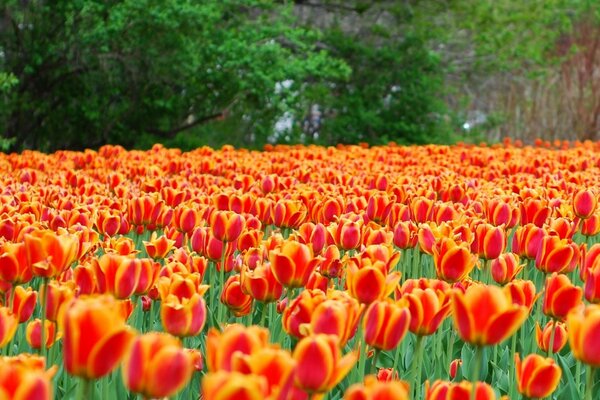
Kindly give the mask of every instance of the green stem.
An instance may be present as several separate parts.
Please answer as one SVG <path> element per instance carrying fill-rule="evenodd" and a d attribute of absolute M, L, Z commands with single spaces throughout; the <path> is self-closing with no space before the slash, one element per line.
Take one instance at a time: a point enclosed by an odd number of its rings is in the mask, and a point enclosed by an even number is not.
<path fill-rule="evenodd" d="M 450 365 L 453 360 L 454 334 L 453 328 L 449 328 L 448 334 L 447 335 L 448 341 L 446 355 L 446 366 L 449 372 Z"/>
<path fill-rule="evenodd" d="M 262 308 L 261 312 L 260 325 L 258 326 L 265 327 L 266 318 L 268 306 L 268 303 L 262 303 Z"/>
<path fill-rule="evenodd" d="M 587 368 L 586 390 L 584 399 L 587 400 L 592 400 L 593 390 L 594 381 L 593 380 L 595 369 L 590 365 L 588 365 Z"/>
<path fill-rule="evenodd" d="M 411 371 L 411 380 L 413 388 L 415 395 L 414 399 L 419 399 L 420 386 L 420 367 L 422 363 L 422 348 L 423 336 L 419 335 L 417 338 L 414 351 L 414 355 L 412 360 Z"/>
<path fill-rule="evenodd" d="M 220 269 L 220 277 L 219 281 L 220 283 L 221 293 L 216 293 L 217 313 L 217 320 L 219 324 L 223 324 L 224 312 L 225 308 L 220 299 L 221 294 L 224 289 L 225 279 L 225 262 L 227 246 L 226 242 L 223 242 L 223 246 L 221 258 Z"/>
<path fill-rule="evenodd" d="M 512 382 L 512 385 L 510 386 L 509 393 L 509 398 L 515 398 L 516 394 L 515 395 L 516 383 L 516 367 L 513 365 L 509 370 L 509 382 Z M 516 351 L 517 335 L 516 333 L 512 335 L 511 342 L 511 356 L 510 360 L 514 360 L 515 355 Z M 512 373 L 512 377 L 510 376 Z"/>
<path fill-rule="evenodd" d="M 43 280 L 44 294 L 41 300 L 41 340 L 40 353 L 42 357 L 46 357 L 46 333 L 45 328 L 46 314 L 48 291 L 48 278 L 44 276 Z"/>
<path fill-rule="evenodd" d="M 578 393 L 580 397 L 581 398 L 583 394 L 581 386 L 581 362 L 577 362 L 576 364 L 575 381 L 575 385 Z"/>
<path fill-rule="evenodd" d="M 91 380 L 85 378 L 81 378 L 81 381 L 79 387 L 78 393 L 76 399 L 79 400 L 92 400 L 92 384 Z"/>
<path fill-rule="evenodd" d="M 479 380 L 480 371 L 482 366 L 483 358 L 483 347 L 477 345 L 475 355 L 475 365 L 472 378 L 471 400 L 476 400 L 477 384 Z"/>
<path fill-rule="evenodd" d="M 364 380 L 365 367 L 367 355 L 366 352 L 366 344 L 364 335 L 364 331 L 362 327 L 362 324 L 359 320 L 359 329 L 360 331 L 357 337 L 360 342 L 359 350 L 358 371 L 358 383 L 362 383 Z"/>
<path fill-rule="evenodd" d="M 553 353 L 553 349 L 554 345 L 555 335 L 556 321 L 553 319 L 552 318 L 551 331 L 550 340 L 547 351 L 547 355 L 548 357 L 552 357 Z"/>
<path fill-rule="evenodd" d="M 399 373 L 398 368 L 400 356 L 401 354 L 401 348 L 400 343 L 397 347 L 394 358 L 392 369 L 392 373 L 393 375 L 394 371 L 398 371 L 398 375 Z"/>
<path fill-rule="evenodd" d="M 371 366 L 370 371 L 371 374 L 375 374 L 377 372 L 377 368 L 376 366 L 379 355 L 381 351 L 380 349 L 375 349 L 375 351 L 373 357 Z"/>

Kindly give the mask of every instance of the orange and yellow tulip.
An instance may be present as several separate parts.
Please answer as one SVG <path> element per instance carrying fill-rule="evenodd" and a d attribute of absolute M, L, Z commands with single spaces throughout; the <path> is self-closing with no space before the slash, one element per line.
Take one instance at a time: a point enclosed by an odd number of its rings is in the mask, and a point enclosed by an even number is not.
<path fill-rule="evenodd" d="M 581 288 L 573 285 L 568 277 L 565 275 L 555 273 L 546 278 L 543 302 L 543 311 L 547 316 L 560 321 L 565 321 L 569 312 L 582 304 L 582 298 L 583 292 Z"/>
<path fill-rule="evenodd" d="M 245 293 L 242 288 L 240 280 L 240 275 L 232 275 L 225 282 L 221 293 L 220 300 L 236 317 L 241 317 L 249 314 L 252 310 L 252 305 L 253 297 Z"/>
<path fill-rule="evenodd" d="M 498 287 L 479 284 L 468 287 L 464 294 L 458 291 L 454 292 L 452 303 L 452 314 L 455 326 L 460 336 L 464 341 L 477 346 L 498 344 L 516 332 L 528 316 L 528 311 L 526 307 L 514 304 L 509 296 Z"/>
<path fill-rule="evenodd" d="M 205 301 L 202 295 L 198 293 L 193 293 L 190 298 L 179 298 L 172 294 L 168 295 L 162 302 L 160 311 L 161 319 L 165 331 L 175 336 L 182 337 L 194 336 L 199 334 L 204 326 L 207 314 Z"/>
<path fill-rule="evenodd" d="M 430 387 L 427 383 L 426 388 L 425 400 L 469 400 L 474 398 L 477 400 L 496 400 L 497 398 L 494 389 L 488 384 L 484 382 L 477 382 L 475 389 L 475 395 L 472 397 L 473 386 L 472 382 L 467 381 L 463 381 L 459 383 L 437 380 Z"/>
<path fill-rule="evenodd" d="M 0 280 L 14 284 L 20 284 L 29 282 L 33 278 L 33 273 L 30 265 L 27 260 L 27 251 L 24 243 L 15 243 L 7 242 L 2 245 L 2 254 L 0 254 Z"/>
<path fill-rule="evenodd" d="M 28 262 L 32 269 L 33 274 L 45 278 L 55 278 L 68 268 L 76 259 L 78 248 L 78 241 L 75 235 L 67 234 L 60 235 L 52 231 L 49 230 L 45 231 L 38 231 L 26 234 L 24 240 L 27 257 Z"/>
<path fill-rule="evenodd" d="M 519 264 L 520 260 L 518 255 L 514 253 L 506 253 L 502 254 L 491 262 L 490 269 L 492 277 L 498 284 L 504 285 L 513 280 L 516 276 L 525 266 L 525 264 Z"/>
<path fill-rule="evenodd" d="M 24 361 L 18 358 L 11 358 L 3 357 L 0 361 L 0 398 L 4 399 L 19 400 L 49 400 L 53 399 L 53 387 L 52 378 L 56 371 L 56 368 L 45 370 L 43 359 L 39 366 L 28 361 Z"/>
<path fill-rule="evenodd" d="M 134 334 L 125 322 L 126 318 L 115 299 L 106 295 L 102 296 L 74 299 L 65 309 L 59 324 L 63 335 L 64 366 L 69 374 L 88 379 L 97 379 L 109 373 L 116 368 L 127 350 Z"/>
<path fill-rule="evenodd" d="M 430 288 L 423 289 L 415 288 L 410 291 L 405 291 L 403 297 L 407 301 L 411 316 L 409 329 L 414 334 L 420 336 L 427 336 L 433 334 L 438 328 L 450 311 L 450 297 L 445 293 L 441 291 L 436 291 Z"/>
<path fill-rule="evenodd" d="M 475 266 L 477 262 L 477 257 L 471 253 L 467 243 L 461 242 L 457 243 L 452 238 L 443 238 L 432 247 L 433 252 L 434 264 L 438 278 L 451 283 L 463 280 L 471 271 Z"/>
<path fill-rule="evenodd" d="M 254 299 L 260 302 L 269 303 L 278 300 L 281 296 L 283 292 L 283 286 L 276 280 L 272 270 L 268 264 L 259 264 L 253 271 L 246 267 L 243 267 L 241 275 L 241 284 L 244 291 Z"/>
<path fill-rule="evenodd" d="M 594 368 L 600 367 L 600 348 L 598 345 L 598 339 L 600 336 L 600 305 L 591 305 L 574 310 L 567 316 L 567 327 L 569 344 L 574 357 L 578 360 Z"/>
<path fill-rule="evenodd" d="M 560 381 L 562 371 L 552 358 L 545 358 L 536 354 L 530 354 L 522 360 L 517 352 L 514 358 L 518 391 L 524 396 L 528 398 L 542 399 L 552 394 L 556 389 Z"/>
<path fill-rule="evenodd" d="M 164 234 L 157 238 L 156 232 L 153 232 L 149 241 L 145 241 L 143 242 L 147 255 L 153 259 L 162 259 L 166 257 L 166 256 L 174 246 L 175 242 L 174 240 L 169 240 Z"/>
<path fill-rule="evenodd" d="M 40 349 L 42 345 L 41 340 L 41 330 L 42 324 L 40 319 L 35 319 L 27 324 L 26 331 L 26 339 L 29 345 L 33 349 Z M 56 328 L 57 330 L 56 324 L 50 321 L 46 320 L 44 322 L 45 329 L 46 331 L 44 336 L 46 344 L 46 348 L 50 348 L 60 337 L 61 335 L 57 333 Z"/>
<path fill-rule="evenodd" d="M 359 261 L 355 257 L 348 262 L 346 281 L 348 293 L 362 304 L 369 304 L 377 300 L 381 300 L 387 297 L 394 291 L 400 280 L 401 276 L 400 272 L 389 272 L 386 264 L 382 261 L 378 261 L 372 262 L 366 258 Z"/>
<path fill-rule="evenodd" d="M 183 349 L 180 341 L 170 335 L 154 332 L 135 337 L 123 362 L 123 380 L 127 389 L 134 393 L 140 394 L 146 398 L 160 398 L 172 396 L 188 383 L 192 375 L 193 369 L 193 360 L 191 355 Z"/>
<path fill-rule="evenodd" d="M 565 239 L 561 239 L 557 236 L 547 235 L 543 237 L 536 256 L 535 263 L 537 269 L 547 274 L 552 273 L 571 272 L 576 266 L 579 261 L 579 249 L 577 245 Z"/>
<path fill-rule="evenodd" d="M 213 328 L 209 330 L 206 340 L 206 361 L 209 372 L 226 371 L 232 371 L 234 358 L 243 355 L 250 355 L 268 346 L 269 331 L 265 328 L 254 325 L 249 327 L 237 324 L 232 324 L 225 327 L 221 332 Z"/>
<path fill-rule="evenodd" d="M 586 219 L 593 215 L 596 209 L 598 200 L 596 195 L 592 191 L 588 189 L 581 189 L 573 194 L 572 202 L 572 206 L 574 214 L 578 217 L 582 219 Z"/>
<path fill-rule="evenodd" d="M 385 381 L 379 381 L 374 376 L 370 375 L 365 378 L 364 384 L 355 384 L 349 387 L 345 393 L 343 399 L 346 400 L 406 400 L 410 399 L 408 384 L 404 382 L 395 380 Z"/>
<path fill-rule="evenodd" d="M 14 295 L 13 302 L 10 306 L 13 313 L 17 316 L 19 323 L 22 323 L 28 320 L 31 316 L 34 310 L 36 304 L 37 296 L 37 292 L 32 290 L 30 287 L 26 289 L 21 286 L 17 286 L 12 289 L 14 291 Z"/>
<path fill-rule="evenodd" d="M 262 400 L 269 399 L 268 394 L 269 387 L 266 378 L 256 375 L 243 374 L 239 372 L 217 371 L 218 372 L 209 373 L 204 376 L 202 380 L 202 399 L 207 400 Z"/>
<path fill-rule="evenodd" d="M 490 224 L 480 223 L 474 228 L 474 239 L 471 245 L 471 250 L 480 257 L 487 260 L 492 260 L 498 258 L 500 255 L 506 248 L 507 238 L 505 230 L 501 227 L 497 227 Z"/>
<path fill-rule="evenodd" d="M 295 385 L 308 393 L 324 393 L 330 390 L 338 384 L 346 375 L 354 365 L 357 360 L 358 356 L 356 352 L 350 352 L 342 357 L 338 341 L 337 336 L 333 335 L 318 334 L 303 338 L 298 343 L 293 352 L 293 358 L 297 364 L 295 372 Z"/>
<path fill-rule="evenodd" d="M 216 211 L 211 215 L 210 224 L 213 235 L 217 239 L 224 242 L 234 242 L 240 235 L 245 227 L 245 218 L 241 215 L 231 211 Z"/>
<path fill-rule="evenodd" d="M 293 241 L 288 240 L 283 243 L 281 247 L 270 252 L 269 257 L 273 274 L 276 280 L 285 287 L 290 288 L 297 288 L 305 286 L 310 276 L 317 266 L 320 260 L 319 258 L 315 258 L 310 246 Z"/>
<path fill-rule="evenodd" d="M 386 301 L 376 301 L 370 304 L 365 313 L 363 320 L 363 327 L 365 342 L 376 349 L 388 351 L 395 348 L 405 336 L 408 330 L 411 320 L 411 314 L 409 309 L 405 305 L 393 302 L 389 299 Z"/>
<path fill-rule="evenodd" d="M 550 346 L 550 342 L 552 335 L 552 330 L 554 330 L 553 348 L 551 353 L 558 353 L 566 344 L 568 337 L 565 324 L 561 322 L 549 321 L 542 329 L 538 323 L 536 323 L 536 341 L 539 348 L 542 352 L 547 353 Z"/>

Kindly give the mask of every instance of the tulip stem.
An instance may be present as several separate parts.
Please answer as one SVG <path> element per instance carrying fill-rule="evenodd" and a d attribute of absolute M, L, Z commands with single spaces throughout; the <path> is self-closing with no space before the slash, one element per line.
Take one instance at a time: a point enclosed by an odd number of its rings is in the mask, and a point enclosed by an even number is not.
<path fill-rule="evenodd" d="M 260 321 L 260 325 L 261 327 L 265 327 L 266 315 L 267 315 L 268 303 L 262 303 L 261 317 Z"/>
<path fill-rule="evenodd" d="M 422 348 L 423 336 L 419 335 L 416 340 L 413 356 L 411 368 L 411 381 L 413 385 L 413 389 L 415 394 L 414 399 L 420 399 L 420 386 L 421 388 L 420 376 L 422 361 Z"/>
<path fill-rule="evenodd" d="M 584 399 L 587 400 L 592 400 L 593 390 L 594 381 L 593 379 L 595 371 L 595 370 L 591 365 L 587 365 L 587 373 L 586 390 Z"/>
<path fill-rule="evenodd" d="M 46 357 L 46 332 L 45 328 L 46 314 L 47 301 L 48 293 L 48 278 L 43 276 L 43 286 L 44 290 L 43 295 L 41 301 L 41 330 L 40 353 L 42 357 Z"/>
<path fill-rule="evenodd" d="M 77 396 L 77 400 L 85 400 L 92 399 L 92 395 L 91 390 L 92 386 L 90 380 L 86 378 L 81 378 L 81 379 Z"/>
<path fill-rule="evenodd" d="M 221 292 L 223 291 L 225 283 L 225 261 L 226 257 L 227 243 L 223 241 L 223 246 L 222 251 L 220 267 L 220 278 Z M 222 325 L 224 316 L 223 314 L 224 310 L 224 306 L 220 300 L 220 294 L 216 292 L 217 314 L 217 322 Z"/>
<path fill-rule="evenodd" d="M 510 382 L 514 383 L 510 386 L 509 393 L 509 398 L 515 398 L 515 395 L 514 390 L 516 387 L 516 368 L 513 364 L 513 366 L 510 370 L 509 375 L 511 371 L 514 375 L 512 377 L 509 376 L 509 382 Z M 509 359 L 514 360 L 515 355 L 516 351 L 517 333 L 515 332 L 512 337 L 511 340 L 511 354 Z"/>
<path fill-rule="evenodd" d="M 375 349 L 372 361 L 370 372 L 371 374 L 375 374 L 377 372 L 377 368 L 376 364 L 381 351 L 380 349 Z"/>
<path fill-rule="evenodd" d="M 476 346 L 475 357 L 475 365 L 472 378 L 471 400 L 476 400 L 476 396 L 477 390 L 476 390 L 479 379 L 480 371 L 482 366 L 483 358 L 483 346 Z"/>
<path fill-rule="evenodd" d="M 358 368 L 358 382 L 361 383 L 364 381 L 364 377 L 365 367 L 367 355 L 365 338 L 364 331 L 361 326 L 358 338 L 360 341 L 359 353 Z"/>
<path fill-rule="evenodd" d="M 551 330 L 550 339 L 547 351 L 547 355 L 548 357 L 552 357 L 554 349 L 555 333 L 556 324 L 556 320 L 552 318 Z"/>

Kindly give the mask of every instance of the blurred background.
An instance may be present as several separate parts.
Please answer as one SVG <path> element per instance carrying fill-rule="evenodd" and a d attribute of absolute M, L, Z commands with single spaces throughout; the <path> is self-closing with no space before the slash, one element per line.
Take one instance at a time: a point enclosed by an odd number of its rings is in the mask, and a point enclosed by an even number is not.
<path fill-rule="evenodd" d="M 401 0 L 395 1 L 329 0 L 0 0 L 0 149 L 5 151 L 97 148 L 105 143 L 121 144 L 129 148 L 147 148 L 156 142 L 187 149 L 205 145 L 216 147 L 226 144 L 257 149 L 269 143 L 399 143 L 497 142 L 506 136 L 531 144 L 537 136 L 546 140 L 600 140 L 600 2 L 596 0 Z"/>

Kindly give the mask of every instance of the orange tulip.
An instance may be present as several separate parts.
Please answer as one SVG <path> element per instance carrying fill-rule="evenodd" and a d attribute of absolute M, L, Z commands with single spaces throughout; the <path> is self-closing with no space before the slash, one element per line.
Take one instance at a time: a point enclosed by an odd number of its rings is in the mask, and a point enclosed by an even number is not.
<path fill-rule="evenodd" d="M 348 287 L 349 294 L 363 304 L 369 304 L 377 300 L 381 300 L 389 296 L 394 290 L 400 281 L 401 275 L 398 271 L 389 273 L 386 264 L 381 261 L 372 262 L 368 259 L 363 259 L 359 262 L 357 258 L 352 258 L 348 264 L 347 269 L 346 283 Z"/>
<path fill-rule="evenodd" d="M 405 336 L 408 330 L 411 319 L 411 315 L 409 309 L 402 305 L 395 303 L 388 299 L 387 301 L 376 301 L 370 304 L 365 313 L 363 320 L 363 326 L 365 342 L 369 345 L 377 349 L 387 351 L 395 348 Z"/>
<path fill-rule="evenodd" d="M 348 218 L 344 218 L 335 223 L 330 224 L 327 229 L 335 245 L 342 250 L 350 250 L 357 249 L 362 244 L 362 221 L 358 220 L 356 221 Z"/>
<path fill-rule="evenodd" d="M 520 259 L 518 255 L 514 253 L 504 253 L 492 261 L 490 268 L 492 276 L 495 282 L 504 285 L 513 280 L 516 276 L 525 266 L 525 264 L 519 264 Z"/>
<path fill-rule="evenodd" d="M 282 320 L 283 329 L 289 334 L 299 339 L 305 336 L 305 332 L 301 332 L 301 327 L 306 324 L 310 324 L 312 316 L 316 307 L 327 299 L 325 293 L 320 290 L 304 290 L 297 298 L 293 299 L 283 311 Z"/>
<path fill-rule="evenodd" d="M 433 334 L 438 328 L 450 311 L 450 297 L 441 291 L 435 291 L 430 288 L 422 289 L 416 288 L 404 293 L 403 298 L 407 300 L 411 316 L 409 329 L 413 334 L 421 336 L 427 336 Z"/>
<path fill-rule="evenodd" d="M 575 268 L 579 260 L 579 248 L 573 243 L 552 235 L 545 235 L 542 240 L 535 261 L 536 268 L 545 273 L 553 273 L 570 272 Z"/>
<path fill-rule="evenodd" d="M 76 260 L 78 245 L 78 241 L 75 235 L 67 234 L 59 235 L 52 231 L 36 231 L 25 235 L 25 247 L 27 254 L 27 260 L 32 269 L 33 274 L 45 278 L 54 278 L 58 276 Z"/>
<path fill-rule="evenodd" d="M 50 281 L 47 286 L 42 285 L 40 289 L 40 300 L 46 296 L 46 319 L 50 321 L 57 322 L 62 308 L 75 296 L 75 294 L 73 282 L 61 283 L 57 281 Z"/>
<path fill-rule="evenodd" d="M 357 301 L 346 294 L 346 292 L 333 291 L 328 293 L 329 298 L 317 305 L 310 315 L 310 323 L 308 331 L 302 336 L 307 336 L 307 334 L 332 334 L 337 336 L 340 346 L 344 346 L 354 335 L 356 331 L 361 313 L 361 308 Z M 299 326 L 300 332 L 303 332 L 303 326 Z"/>
<path fill-rule="evenodd" d="M 598 342 L 600 335 L 600 305 L 591 305 L 589 306 L 576 309 L 567 316 L 567 327 L 569 344 L 574 357 L 580 361 L 594 368 L 600 367 L 600 349 Z"/>
<path fill-rule="evenodd" d="M 378 381 L 383 381 L 383 382 L 399 380 L 399 376 L 398 371 L 395 370 L 391 368 L 380 368 L 376 376 Z"/>
<path fill-rule="evenodd" d="M 11 305 L 11 310 L 17 317 L 20 324 L 28 320 L 31 316 L 34 310 L 36 304 L 37 296 L 37 292 L 32 290 L 30 287 L 26 289 L 21 286 L 18 286 L 13 289 L 14 293 L 13 303 Z"/>
<path fill-rule="evenodd" d="M 572 203 L 573 211 L 576 216 L 582 219 L 586 219 L 590 217 L 596 209 L 597 205 L 597 197 L 591 190 L 587 189 L 581 189 L 573 194 Z"/>
<path fill-rule="evenodd" d="M 509 296 L 499 288 L 495 286 L 473 285 L 468 287 L 465 293 L 454 292 L 452 304 L 452 312 L 455 326 L 461 338 L 465 341 L 477 346 L 498 344 L 516 332 L 528 316 L 528 311 L 526 307 L 513 304 Z"/>
<path fill-rule="evenodd" d="M 126 317 L 122 312 L 116 300 L 109 296 L 97 296 L 99 297 L 80 298 L 73 301 L 65 309 L 60 321 L 60 325 L 63 335 L 64 366 L 69 374 L 89 379 L 97 379 L 109 373 L 116 368 L 126 352 L 134 334 L 127 326 L 125 322 Z"/>
<path fill-rule="evenodd" d="M 42 345 L 41 342 L 41 329 L 42 325 L 40 319 L 35 319 L 27 324 L 26 331 L 26 339 L 29 345 L 33 349 L 40 349 Z M 45 336 L 46 348 L 50 348 L 60 337 L 62 335 L 56 333 L 56 324 L 50 321 L 46 320 L 44 321 L 45 331 L 46 329 Z"/>
<path fill-rule="evenodd" d="M 335 387 L 346 375 L 354 365 L 357 360 L 358 356 L 356 352 L 349 353 L 342 357 L 339 347 L 338 338 L 334 335 L 319 334 L 306 337 L 300 340 L 294 350 L 293 357 L 297 364 L 295 375 L 295 385 L 308 393 L 323 393 L 328 391 Z"/>
<path fill-rule="evenodd" d="M 205 375 L 202 380 L 202 400 L 263 400 L 268 399 L 268 383 L 265 377 L 254 375 L 248 375 L 237 372 L 220 371 L 211 373 Z"/>
<path fill-rule="evenodd" d="M 157 282 L 157 291 L 163 301 L 166 300 L 169 295 L 174 295 L 179 299 L 190 298 L 197 293 L 202 295 L 208 290 L 208 286 L 202 284 L 202 277 L 197 273 L 179 273 L 175 272 L 169 276 L 161 276 Z M 166 267 L 163 272 L 168 270 Z"/>
<path fill-rule="evenodd" d="M 324 247 L 325 247 L 327 235 L 327 231 L 324 225 L 320 223 L 315 224 L 311 222 L 308 222 L 301 225 L 298 230 L 298 238 L 301 243 L 307 244 L 311 244 L 313 250 L 315 254 L 320 254 Z"/>
<path fill-rule="evenodd" d="M 462 364 L 462 360 L 460 359 L 453 359 L 455 360 L 451 361 L 449 368 L 449 374 L 451 379 L 455 379 L 456 376 L 458 372 L 458 370 L 461 366 Z"/>
<path fill-rule="evenodd" d="M 260 302 L 269 303 L 278 300 L 281 296 L 283 292 L 283 286 L 276 280 L 272 270 L 268 264 L 259 264 L 253 271 L 246 267 L 243 267 L 241 275 L 241 284 L 244 291 L 254 299 Z"/>
<path fill-rule="evenodd" d="M 14 284 L 20 284 L 29 282 L 32 279 L 33 275 L 32 269 L 27 260 L 27 251 L 24 243 L 15 243 L 7 242 L 2 245 L 2 253 L 0 256 L 0 280 Z"/>
<path fill-rule="evenodd" d="M 188 234 L 194 230 L 200 223 L 202 219 L 199 211 L 184 204 L 182 204 L 174 209 L 172 220 L 172 224 L 178 231 L 187 233 Z"/>
<path fill-rule="evenodd" d="M 210 224 L 213 235 L 217 239 L 224 242 L 233 242 L 239 237 L 245 227 L 245 218 L 241 215 L 231 211 L 216 211 L 211 215 Z"/>
<path fill-rule="evenodd" d="M 496 226 L 505 225 L 508 229 L 513 227 L 520 221 L 520 210 L 504 199 L 496 198 L 484 200 L 484 210 L 487 220 L 492 224 Z"/>
<path fill-rule="evenodd" d="M 458 243 L 449 238 L 443 238 L 432 247 L 433 253 L 434 263 L 438 278 L 450 282 L 457 282 L 463 280 L 471 271 L 477 263 L 477 257 L 471 254 L 467 243 L 462 242 Z"/>
<path fill-rule="evenodd" d="M 520 203 L 521 219 L 521 225 L 525 225 L 531 223 L 538 227 L 542 227 L 550 215 L 552 210 L 544 199 L 530 197 L 525 199 Z"/>
<path fill-rule="evenodd" d="M 134 339 L 123 362 L 123 380 L 127 389 L 146 398 L 160 398 L 172 396 L 188 383 L 192 375 L 193 365 L 191 355 L 183 349 L 180 341 L 169 335 L 155 332 L 151 332 Z"/>
<path fill-rule="evenodd" d="M 378 381 L 374 376 L 370 375 L 365 378 L 364 384 L 355 384 L 349 387 L 344 395 L 343 400 L 380 400 L 384 399 L 389 400 L 406 400 L 410 399 L 407 383 L 399 381 Z"/>
<path fill-rule="evenodd" d="M 395 246 L 401 249 L 414 248 L 418 241 L 418 229 L 416 225 L 411 221 L 400 221 L 395 225 L 393 232 L 393 242 Z"/>
<path fill-rule="evenodd" d="M 526 307 L 530 312 L 534 304 L 541 294 L 541 293 L 536 294 L 536 289 L 535 285 L 532 281 L 526 280 L 513 280 L 504 287 L 504 291 L 508 294 L 514 304 Z"/>
<path fill-rule="evenodd" d="M 463 381 L 459 383 L 454 383 L 446 381 L 437 380 L 430 386 L 426 383 L 426 391 L 425 400 L 472 400 L 473 382 Z M 496 400 L 496 395 L 493 388 L 485 382 L 477 382 L 476 387 L 476 392 L 474 398 L 477 400 Z"/>
<path fill-rule="evenodd" d="M 8 344 L 14 336 L 19 323 L 17 317 L 6 307 L 0 307 L 0 348 L 2 348 Z"/>
<path fill-rule="evenodd" d="M 480 258 L 491 260 L 498 258 L 505 249 L 506 247 L 507 239 L 505 230 L 501 227 L 496 227 L 490 224 L 480 223 L 474 228 L 474 240 L 471 245 L 471 249 L 474 253 L 478 254 Z"/>
<path fill-rule="evenodd" d="M 307 209 L 301 202 L 292 200 L 280 200 L 274 204 L 271 210 L 271 217 L 274 225 L 283 228 L 297 228 L 305 221 L 307 214 Z"/>
<path fill-rule="evenodd" d="M 546 279 L 543 303 L 543 313 L 550 317 L 560 321 L 564 321 L 570 311 L 582 304 L 582 289 L 571 284 L 570 279 L 565 275 L 554 273 Z"/>
<path fill-rule="evenodd" d="M 161 259 L 165 258 L 172 248 L 175 243 L 175 240 L 169 240 L 164 234 L 157 238 L 156 232 L 153 232 L 149 241 L 143 241 L 144 246 L 149 257 L 153 259 Z"/>
<path fill-rule="evenodd" d="M 517 228 L 514 233 L 512 243 L 512 251 L 521 257 L 529 259 L 536 259 L 539 250 L 541 246 L 541 241 L 545 236 L 545 232 L 543 229 L 532 224 L 527 224 Z"/>
<path fill-rule="evenodd" d="M 220 370 L 228 371 L 232 371 L 233 361 L 234 357 L 238 357 L 245 354 L 248 355 L 258 351 L 268 346 L 269 331 L 265 328 L 254 325 L 249 327 L 237 324 L 232 324 L 225 327 L 221 333 L 213 328 L 209 330 L 206 340 L 206 360 L 209 372 L 216 372 Z"/>
<path fill-rule="evenodd" d="M 161 304 L 161 320 L 165 331 L 175 336 L 182 337 L 194 336 L 199 334 L 202 330 L 206 321 L 206 317 L 207 313 L 205 300 L 199 293 L 195 293 L 189 298 L 180 298 L 171 294 L 166 297 Z"/>
<path fill-rule="evenodd" d="M 552 335 L 552 330 L 554 330 L 553 348 L 552 353 L 558 353 L 564 346 L 566 344 L 568 335 L 564 323 L 549 321 L 542 330 L 536 321 L 536 341 L 539 348 L 545 353 L 547 353 L 550 346 L 550 342 Z"/>
<path fill-rule="evenodd" d="M 303 287 L 307 283 L 310 276 L 317 266 L 320 260 L 314 257 L 311 247 L 294 241 L 285 241 L 281 247 L 270 252 L 269 257 L 271 264 L 271 268 L 276 280 L 285 287 L 290 288 L 296 288 Z"/>
<path fill-rule="evenodd" d="M 240 281 L 240 275 L 233 275 L 228 278 L 224 284 L 220 298 L 221 303 L 227 306 L 236 317 L 241 317 L 249 314 L 252 310 L 252 305 L 253 297 L 245 293 L 242 289 Z"/>
<path fill-rule="evenodd" d="M 552 358 L 545 358 L 536 354 L 530 354 L 521 361 L 518 352 L 515 356 L 515 366 L 518 391 L 524 396 L 528 398 L 536 398 L 541 399 L 547 397 L 555 391 L 560 381 L 562 371 Z"/>
<path fill-rule="evenodd" d="M 586 236 L 594 236 L 600 233 L 600 214 L 595 213 L 588 218 L 583 220 L 581 224 L 581 233 Z"/>
<path fill-rule="evenodd" d="M 3 357 L 0 361 L 0 398 L 4 399 L 19 400 L 49 400 L 53 399 L 53 387 L 52 378 L 56 371 L 56 367 L 46 371 L 43 359 L 40 365 L 35 365 L 28 361 L 24 361 L 18 358 L 11 358 Z"/>

